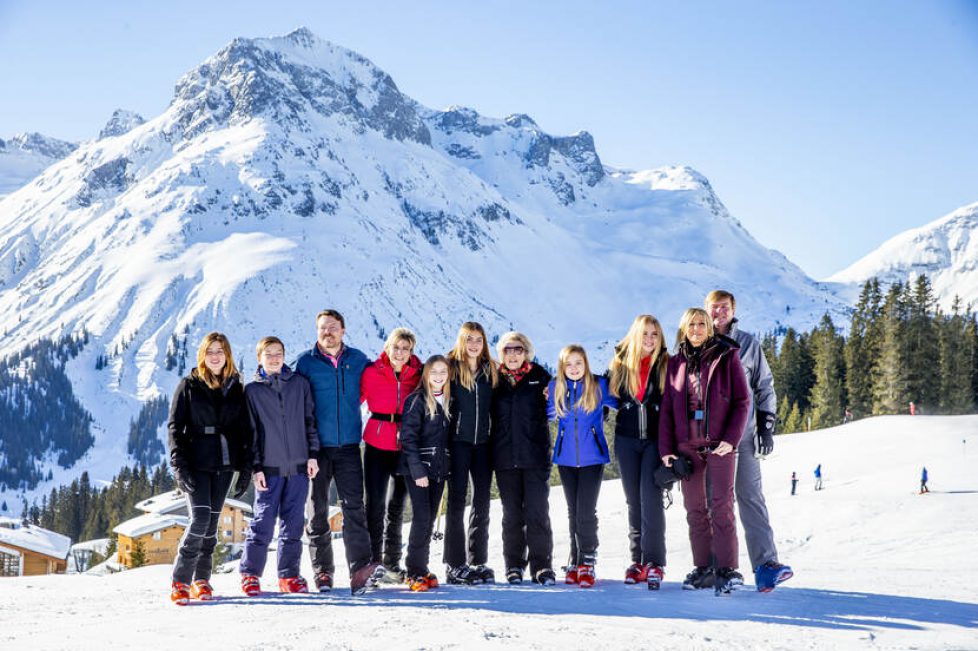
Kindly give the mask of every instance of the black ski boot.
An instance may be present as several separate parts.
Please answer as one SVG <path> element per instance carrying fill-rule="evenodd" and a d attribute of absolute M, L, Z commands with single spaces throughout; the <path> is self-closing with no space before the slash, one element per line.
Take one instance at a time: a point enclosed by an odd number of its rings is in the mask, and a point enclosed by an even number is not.
<path fill-rule="evenodd" d="M 686 576 L 682 586 L 684 590 L 693 590 L 702 589 L 714 586 L 714 572 L 712 567 L 702 567 L 698 566 Z"/>
<path fill-rule="evenodd" d="M 475 573 L 481 578 L 481 582 L 485 584 L 495 584 L 495 575 L 493 569 L 484 564 L 480 564 L 472 568 Z"/>
<path fill-rule="evenodd" d="M 714 584 L 715 594 L 718 596 L 722 594 L 729 594 L 739 586 L 743 584 L 743 578 L 734 568 L 717 568 L 715 571 L 715 580 Z M 737 576 L 740 576 L 740 584 L 737 583 Z"/>
<path fill-rule="evenodd" d="M 482 577 L 477 573 L 475 569 L 466 564 L 455 567 L 447 567 L 446 570 L 447 583 L 454 585 L 473 585 L 483 583 Z"/>

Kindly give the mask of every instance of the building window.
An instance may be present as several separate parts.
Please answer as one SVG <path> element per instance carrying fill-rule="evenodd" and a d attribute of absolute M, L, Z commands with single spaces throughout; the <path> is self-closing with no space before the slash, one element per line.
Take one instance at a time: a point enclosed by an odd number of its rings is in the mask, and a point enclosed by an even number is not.
<path fill-rule="evenodd" d="M 161 536 L 162 532 L 158 531 L 153 533 L 153 539 L 157 541 L 161 540 Z"/>
<path fill-rule="evenodd" d="M 17 555 L 0 551 L 0 576 L 18 576 L 20 567 L 19 556 Z"/>
<path fill-rule="evenodd" d="M 228 524 L 232 522 L 232 520 L 231 516 L 225 516 L 224 521 L 227 525 Z"/>

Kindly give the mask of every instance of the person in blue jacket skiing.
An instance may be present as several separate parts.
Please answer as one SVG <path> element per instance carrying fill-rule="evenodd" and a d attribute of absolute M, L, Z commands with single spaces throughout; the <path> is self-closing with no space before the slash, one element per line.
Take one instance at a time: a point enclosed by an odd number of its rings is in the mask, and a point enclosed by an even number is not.
<path fill-rule="evenodd" d="M 549 384 L 547 410 L 548 418 L 557 421 L 558 429 L 552 460 L 557 465 L 568 508 L 570 540 L 570 558 L 566 570 L 565 582 L 589 589 L 595 582 L 595 565 L 598 542 L 598 523 L 596 507 L 605 464 L 610 461 L 609 450 L 603 428 L 605 407 L 617 408 L 618 400 L 610 393 L 606 378 L 592 374 L 584 347 L 573 344 L 562 349 L 559 355 L 556 376 Z"/>
<path fill-rule="evenodd" d="M 822 488 L 822 475 L 821 464 L 819 463 L 814 471 L 815 483 L 815 490 L 819 492 Z"/>
<path fill-rule="evenodd" d="M 927 486 L 928 478 L 928 472 L 926 467 L 922 468 L 920 483 L 920 494 L 927 493 L 931 492 Z"/>

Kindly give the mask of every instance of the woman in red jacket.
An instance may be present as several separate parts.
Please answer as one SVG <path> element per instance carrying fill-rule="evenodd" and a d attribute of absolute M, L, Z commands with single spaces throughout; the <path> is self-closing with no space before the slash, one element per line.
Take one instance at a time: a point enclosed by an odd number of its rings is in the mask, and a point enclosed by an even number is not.
<path fill-rule="evenodd" d="M 691 460 L 693 471 L 689 480 L 681 483 L 695 568 L 683 582 L 683 589 L 714 587 L 717 593 L 726 593 L 744 581 L 739 573 L 736 522 L 733 509 L 736 456 L 734 452 L 744 430 L 750 409 L 751 397 L 738 354 L 739 346 L 733 339 L 714 333 L 712 320 L 702 308 L 688 308 L 680 323 L 677 352 L 668 362 L 666 383 L 659 420 L 659 452 L 664 464 L 670 467 L 679 454 Z"/>
<path fill-rule="evenodd" d="M 384 350 L 378 358 L 364 370 L 361 380 L 361 401 L 366 401 L 371 415 L 363 430 L 365 502 L 367 521 L 371 544 L 372 561 L 384 564 L 391 580 L 403 581 L 406 572 L 400 568 L 403 512 L 407 488 L 403 477 L 397 474 L 400 462 L 400 426 L 405 400 L 420 383 L 422 364 L 413 353 L 416 342 L 416 336 L 407 328 L 396 328 L 387 338 Z M 388 490 L 393 481 L 393 491 Z"/>

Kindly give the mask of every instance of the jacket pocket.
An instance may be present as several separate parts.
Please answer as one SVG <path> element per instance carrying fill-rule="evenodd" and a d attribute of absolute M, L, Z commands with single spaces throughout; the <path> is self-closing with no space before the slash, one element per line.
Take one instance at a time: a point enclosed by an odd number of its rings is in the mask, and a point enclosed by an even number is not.
<path fill-rule="evenodd" d="M 602 444 L 601 439 L 599 435 L 595 426 L 591 426 L 591 431 L 596 445 L 599 451 L 603 455 L 608 455 L 608 451 L 606 447 Z"/>

